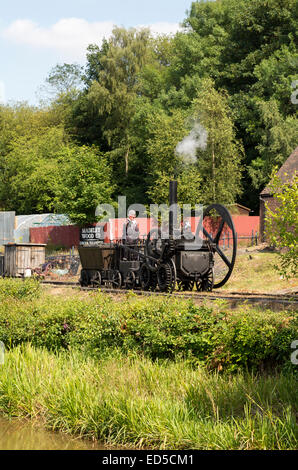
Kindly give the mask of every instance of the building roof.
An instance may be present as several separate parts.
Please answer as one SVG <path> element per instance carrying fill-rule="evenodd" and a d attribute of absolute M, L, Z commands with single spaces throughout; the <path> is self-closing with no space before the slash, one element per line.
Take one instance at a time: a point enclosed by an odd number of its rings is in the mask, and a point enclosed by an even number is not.
<path fill-rule="evenodd" d="M 295 172 L 298 172 L 298 147 L 296 147 L 296 148 L 281 167 L 277 173 L 277 176 L 280 178 L 283 183 L 290 182 L 291 182 L 294 176 Z M 270 184 L 270 182 L 263 190 L 261 193 L 261 196 L 267 196 L 271 195 Z"/>
<path fill-rule="evenodd" d="M 36 246 L 44 247 L 42 246 L 47 246 L 47 244 L 33 243 L 27 242 L 29 243 L 24 242 L 26 243 L 7 243 L 3 245 L 6 246 L 33 246 L 37 247 Z"/>
<path fill-rule="evenodd" d="M 233 211 L 233 208 L 242 210 L 249 213 L 250 211 L 251 213 L 251 209 L 238 203 L 233 203 L 235 204 L 226 204 L 226 207 L 231 208 Z"/>

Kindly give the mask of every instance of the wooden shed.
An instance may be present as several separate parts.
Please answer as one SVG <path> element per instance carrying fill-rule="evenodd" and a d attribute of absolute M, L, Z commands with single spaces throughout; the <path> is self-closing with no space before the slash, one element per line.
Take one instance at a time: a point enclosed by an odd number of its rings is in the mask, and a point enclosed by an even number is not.
<path fill-rule="evenodd" d="M 26 269 L 33 269 L 45 263 L 45 244 L 23 243 L 16 243 L 14 244 L 9 244 L 5 245 L 4 264 L 4 270 L 5 276 L 16 277 L 24 277 Z"/>

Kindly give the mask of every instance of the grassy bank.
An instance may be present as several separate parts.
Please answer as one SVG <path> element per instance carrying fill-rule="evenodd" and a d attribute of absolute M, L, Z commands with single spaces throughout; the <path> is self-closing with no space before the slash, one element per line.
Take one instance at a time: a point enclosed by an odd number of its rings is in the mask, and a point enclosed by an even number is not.
<path fill-rule="evenodd" d="M 298 322 L 296 312 L 272 312 L 246 306 L 232 311 L 222 302 L 211 306 L 200 306 L 186 300 L 167 298 L 141 298 L 131 295 L 117 299 L 101 293 L 82 293 L 74 290 L 69 297 L 47 294 L 38 283 L 32 281 L 0 280 L 0 339 L 5 345 L 5 363 L 0 368 L 0 411 L 12 416 L 42 419 L 49 428 L 102 441 L 110 444 L 137 447 L 184 449 L 294 449 L 297 445 L 297 367 L 290 362 L 291 342 L 298 338 Z"/>
<path fill-rule="evenodd" d="M 293 375 L 285 374 L 259 376 L 242 372 L 232 375 L 208 373 L 202 368 L 191 367 L 187 361 L 155 361 L 114 351 L 97 361 L 79 352 L 63 352 L 55 354 L 43 349 L 24 345 L 15 348 L 5 355 L 5 366 L 0 367 L 0 409 L 9 415 L 43 419 L 49 428 L 100 440 L 106 443 L 138 447 L 181 449 L 296 449 L 298 436 L 296 424 L 297 406 L 297 383 Z"/>
<path fill-rule="evenodd" d="M 290 367 L 291 342 L 298 338 L 298 319 L 294 312 L 277 312 L 244 306 L 231 312 L 225 303 L 209 306 L 195 305 L 192 301 L 162 297 L 140 298 L 131 294 L 116 300 L 103 293 L 91 293 L 81 299 L 79 292 L 72 291 L 72 297 L 54 296 L 48 295 L 41 291 L 41 287 L 37 283 L 1 280 L 0 285 L 0 338 L 8 349 L 23 343 L 30 342 L 33 346 L 44 347 L 53 351 L 79 349 L 90 355 L 100 356 L 103 351 L 116 347 L 125 352 L 134 352 L 153 359 L 165 359 L 186 358 L 196 364 L 204 365 L 211 369 L 232 371 L 241 368 L 258 370 L 271 366 Z"/>
<path fill-rule="evenodd" d="M 273 293 L 289 289 L 293 289 L 298 286 L 298 279 L 296 278 L 287 279 L 281 276 L 278 270 L 274 269 L 274 266 L 280 264 L 280 258 L 278 253 L 269 251 L 268 247 L 258 246 L 256 247 L 250 247 L 246 249 L 239 249 L 232 275 L 228 282 L 220 289 L 225 291 L 250 292 Z"/>

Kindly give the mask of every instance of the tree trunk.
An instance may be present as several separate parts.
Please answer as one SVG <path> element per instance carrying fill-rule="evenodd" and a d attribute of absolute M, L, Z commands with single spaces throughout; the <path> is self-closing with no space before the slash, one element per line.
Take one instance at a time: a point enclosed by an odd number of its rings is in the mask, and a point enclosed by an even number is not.
<path fill-rule="evenodd" d="M 125 173 L 127 177 L 128 171 L 128 160 L 129 152 L 129 148 L 128 148 L 125 155 Z"/>

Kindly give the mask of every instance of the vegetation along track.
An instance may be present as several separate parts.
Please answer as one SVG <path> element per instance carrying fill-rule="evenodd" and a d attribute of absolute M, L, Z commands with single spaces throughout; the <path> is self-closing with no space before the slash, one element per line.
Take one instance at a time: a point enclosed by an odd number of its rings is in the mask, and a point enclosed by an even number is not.
<path fill-rule="evenodd" d="M 212 301 L 217 300 L 225 300 L 232 306 L 236 306 L 240 303 L 244 302 L 258 304 L 264 304 L 270 306 L 270 308 L 285 308 L 298 309 L 298 298 L 297 293 L 280 295 L 280 294 L 263 293 L 235 292 L 219 292 L 221 293 L 207 292 L 202 293 L 194 292 L 177 292 L 167 293 L 155 291 L 143 291 L 139 289 L 117 289 L 101 286 L 100 290 L 107 293 L 121 295 L 131 292 L 137 295 L 146 296 L 166 296 L 186 298 L 196 300 L 208 300 Z M 81 287 L 79 283 L 75 282 L 53 281 L 42 281 L 42 284 L 49 285 L 53 287 L 60 287 L 79 288 L 83 291 L 95 291 L 95 289 L 91 287 Z"/>

